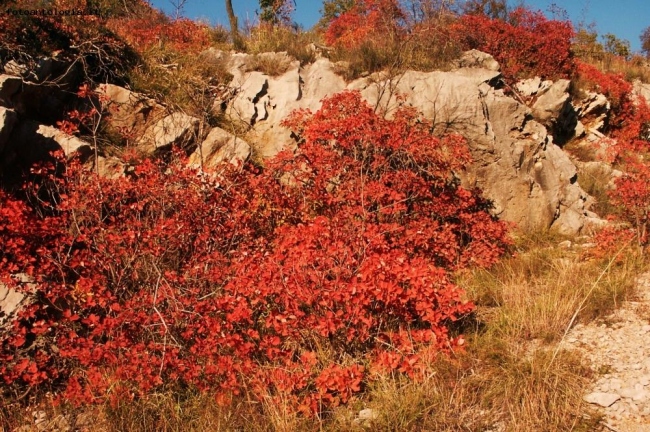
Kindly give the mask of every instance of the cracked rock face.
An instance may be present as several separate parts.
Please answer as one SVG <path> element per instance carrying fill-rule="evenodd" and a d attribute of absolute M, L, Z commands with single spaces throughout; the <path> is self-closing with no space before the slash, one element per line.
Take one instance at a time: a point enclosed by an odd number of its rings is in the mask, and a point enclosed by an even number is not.
<path fill-rule="evenodd" d="M 32 301 L 30 295 L 34 288 L 33 281 L 26 273 L 13 274 L 14 286 L 8 286 L 0 281 L 0 330 L 6 330 L 12 321 L 22 309 Z"/>
<path fill-rule="evenodd" d="M 216 167 L 221 163 L 226 161 L 234 165 L 244 161 L 250 156 L 251 148 L 247 142 L 240 138 L 222 129 L 215 127 L 210 132 L 204 140 L 190 157 L 187 164 L 191 167 L 200 167 L 204 169 L 211 169 Z"/>
<path fill-rule="evenodd" d="M 634 93 L 640 96 L 644 97 L 647 102 L 650 103 L 650 84 L 640 82 L 638 80 L 634 82 Z"/>
<path fill-rule="evenodd" d="M 230 84 L 235 95 L 227 104 L 226 115 L 249 126 L 248 140 L 262 157 L 272 157 L 281 150 L 296 146 L 290 131 L 279 125 L 294 109 L 305 108 L 317 111 L 323 98 L 345 90 L 359 90 L 364 98 L 382 114 L 389 116 L 400 105 L 394 95 L 399 94 L 405 96 L 405 103 L 414 107 L 434 123 L 436 133 L 459 133 L 467 138 L 475 163 L 459 174 L 465 187 L 477 187 L 483 190 L 485 196 L 494 201 L 496 213 L 503 219 L 517 223 L 524 230 L 555 228 L 566 235 L 580 232 L 588 221 L 596 216 L 587 209 L 587 195 L 577 184 L 576 168 L 563 151 L 554 143 L 545 126 L 534 120 L 531 109 L 499 90 L 500 73 L 491 60 L 474 53 L 454 71 L 415 72 L 411 70 L 393 78 L 377 74 L 348 83 L 335 73 L 335 67 L 329 60 L 322 58 L 303 68 L 295 61 L 283 75 L 272 77 L 259 71 L 245 72 L 246 54 L 234 54 L 229 61 L 229 70 L 235 78 Z M 536 93 L 542 93 L 537 108 L 550 121 L 555 121 L 567 103 L 566 94 L 567 83 L 531 83 Z M 484 67 L 465 67 L 477 64 Z"/>

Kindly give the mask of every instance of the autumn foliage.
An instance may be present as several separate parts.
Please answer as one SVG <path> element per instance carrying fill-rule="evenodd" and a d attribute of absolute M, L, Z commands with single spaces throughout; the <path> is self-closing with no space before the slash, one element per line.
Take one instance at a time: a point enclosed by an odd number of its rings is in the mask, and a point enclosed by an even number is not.
<path fill-rule="evenodd" d="M 113 31 L 122 39 L 138 52 L 143 53 L 155 47 L 163 47 L 182 52 L 197 52 L 210 46 L 210 40 L 208 34 L 208 27 L 186 18 L 171 19 L 159 11 L 150 9 L 137 15 L 129 15 L 124 17 L 112 18 L 107 21 L 107 28 Z"/>
<path fill-rule="evenodd" d="M 499 63 L 505 79 L 512 82 L 522 78 L 537 76 L 547 79 L 568 78 L 573 72 L 574 64 L 571 48 L 571 42 L 574 35 L 573 27 L 569 21 L 560 21 L 547 19 L 542 12 L 520 7 L 510 12 L 507 20 L 496 19 L 480 14 L 470 14 L 461 16 L 453 26 L 457 38 L 464 49 L 477 49 L 491 54 Z"/>
<path fill-rule="evenodd" d="M 326 43 L 351 49 L 356 48 L 371 40 L 382 40 L 387 37 L 402 38 L 406 35 L 405 30 L 402 25 L 405 16 L 397 0 L 361 0 L 356 2 L 352 9 L 343 13 L 331 21 L 324 35 Z"/>
<path fill-rule="evenodd" d="M 650 157 L 650 107 L 644 98 L 633 93 L 633 85 L 620 74 L 604 72 L 589 64 L 578 62 L 576 77 L 584 88 L 604 94 L 612 104 L 606 127 L 609 137 L 606 141 L 608 148 L 608 161 L 616 165 L 624 174 L 615 180 L 616 188 L 610 192 L 610 198 L 613 204 L 618 205 L 622 218 L 636 227 L 638 240 L 642 244 L 648 244 L 648 229 L 650 225 L 650 168 L 647 161 Z"/>
<path fill-rule="evenodd" d="M 99 178 L 74 163 L 35 167 L 23 189 L 14 193 L 0 191 L 0 232 L 4 241 L 0 256 L 0 275 L 5 283 L 29 294 L 34 302 L 23 310 L 0 341 L 0 388 L 7 392 L 33 386 L 54 391 L 69 401 L 87 403 L 133 398 L 163 388 L 189 387 L 214 392 L 222 403 L 244 392 L 255 398 L 280 399 L 307 413 L 348 401 L 378 371 L 394 371 L 414 375 L 437 353 L 462 346 L 463 338 L 449 334 L 449 324 L 473 310 L 462 290 L 451 282 L 450 271 L 471 265 L 486 266 L 496 261 L 507 246 L 506 226 L 488 214 L 490 205 L 475 192 L 461 188 L 455 176 L 470 159 L 462 137 L 434 138 L 428 124 L 411 111 L 402 111 L 391 121 L 379 117 L 354 93 L 344 93 L 326 100 L 318 113 L 298 112 L 287 122 L 302 139 L 297 153 L 282 153 L 264 168 L 222 166 L 218 172 L 208 174 L 185 169 L 180 158 L 168 164 L 133 160 L 129 176 L 116 180 Z"/>

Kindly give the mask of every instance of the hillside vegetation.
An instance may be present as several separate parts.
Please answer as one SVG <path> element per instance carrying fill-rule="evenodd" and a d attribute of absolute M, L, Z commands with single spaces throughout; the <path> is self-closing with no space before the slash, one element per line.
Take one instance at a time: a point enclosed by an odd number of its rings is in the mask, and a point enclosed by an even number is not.
<path fill-rule="evenodd" d="M 297 150 L 282 152 L 271 159 L 221 165 L 213 171 L 187 167 L 187 148 L 145 157 L 134 148 L 129 130 L 108 128 L 98 83 L 125 85 L 210 126 L 237 127 L 210 109 L 232 77 L 218 61 L 197 61 L 207 49 L 233 49 L 233 32 L 182 18 L 171 19 L 140 0 L 52 0 L 38 7 L 109 11 L 103 15 L 52 16 L 0 14 L 0 65 L 21 65 L 23 81 L 62 87 L 69 95 L 65 110 L 43 120 L 123 160 L 127 174 L 110 180 L 59 154 L 0 177 L 0 282 L 31 300 L 6 323 L 0 314 L 0 422 L 4 431 L 37 429 L 31 412 L 43 412 L 50 431 L 66 429 L 120 431 L 297 430 L 597 430 L 601 420 L 582 400 L 585 385 L 595 374 L 576 353 L 555 349 L 571 325 L 600 317 L 634 294 L 634 279 L 645 270 L 650 210 L 650 106 L 633 91 L 632 80 L 650 81 L 647 59 L 629 54 L 616 38 L 599 45 L 594 34 L 527 8 L 497 8 L 498 2 L 473 2 L 466 10 L 432 7 L 408 8 L 394 0 L 330 1 L 321 23 L 307 32 L 287 25 L 288 10 L 268 8 L 265 21 L 245 30 L 235 45 L 251 54 L 285 50 L 304 65 L 323 55 L 336 62 L 347 81 L 382 70 L 396 75 L 406 70 L 448 69 L 463 51 L 475 49 L 491 54 L 500 64 L 506 93 L 520 99 L 515 84 L 524 78 L 570 79 L 575 95 L 592 91 L 606 96 L 612 108 L 604 126 L 608 164 L 621 171 L 613 189 L 591 183 L 612 223 L 591 237 L 570 238 L 572 247 L 557 246 L 564 239 L 552 232 L 525 233 L 496 217 L 480 190 L 462 187 L 459 174 L 472 160 L 465 137 L 454 134 L 434 135 L 435 126 L 412 108 L 402 107 L 387 119 L 349 90 L 324 100 L 319 111 L 296 111 L 282 123 L 296 133 Z M 253 68 L 274 76 L 284 71 L 273 57 L 258 56 Z M 67 65 L 59 77 L 38 75 L 44 56 Z M 15 0 L 11 10 L 36 9 L 32 0 Z"/>

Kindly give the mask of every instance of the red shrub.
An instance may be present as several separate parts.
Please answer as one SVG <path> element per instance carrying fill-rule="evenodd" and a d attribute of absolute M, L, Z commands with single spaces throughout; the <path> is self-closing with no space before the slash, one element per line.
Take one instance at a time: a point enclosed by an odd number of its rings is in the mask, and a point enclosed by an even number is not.
<path fill-rule="evenodd" d="M 368 41 L 382 40 L 388 37 L 399 38 L 403 36 L 404 30 L 400 24 L 405 18 L 397 0 L 359 0 L 353 8 L 333 20 L 329 25 L 325 33 L 325 42 L 331 45 L 338 45 L 347 48 L 356 48 Z"/>
<path fill-rule="evenodd" d="M 223 403 L 246 388 L 258 396 L 284 399 L 305 412 L 346 401 L 363 386 L 366 366 L 413 373 L 432 352 L 462 345 L 462 340 L 449 337 L 448 325 L 474 308 L 448 277 L 450 270 L 473 264 L 492 264 L 507 246 L 506 227 L 487 213 L 489 206 L 476 192 L 462 189 L 453 175 L 470 159 L 462 138 L 450 137 L 440 140 L 430 135 L 428 123 L 405 110 L 393 120 L 382 119 L 354 93 L 343 93 L 325 101 L 319 113 L 296 113 L 288 122 L 304 139 L 296 155 L 282 154 L 262 172 L 225 166 L 218 175 L 200 175 L 176 163 L 166 166 L 148 161 L 139 164 L 127 179 L 102 180 L 72 164 L 61 178 L 52 169 L 36 168 L 21 197 L 0 192 L 1 276 L 24 272 L 36 279 L 35 302 L 13 322 L 13 331 L 0 338 L 1 389 L 48 385 L 74 402 L 93 402 L 141 394 L 170 385 L 186 385 L 216 392 Z M 339 357 L 318 361 L 313 347 L 328 345 Z M 350 357 L 363 364 L 349 364 Z"/>
<path fill-rule="evenodd" d="M 579 62 L 577 69 L 579 80 L 591 90 L 603 93 L 611 103 L 612 109 L 609 116 L 607 127 L 610 134 L 612 145 L 609 149 L 611 160 L 625 174 L 615 180 L 616 188 L 609 193 L 612 204 L 618 206 L 624 219 L 637 229 L 638 241 L 643 244 L 648 244 L 648 228 L 650 224 L 650 168 L 647 163 L 650 158 L 650 107 L 645 99 L 633 95 L 633 85 L 625 80 L 621 74 L 605 73 L 591 65 Z"/>
<path fill-rule="evenodd" d="M 509 14 L 508 22 L 483 15 L 463 15 L 453 26 L 455 37 L 465 49 L 477 49 L 491 54 L 500 63 L 504 77 L 510 82 L 536 75 L 546 79 L 568 78 L 572 73 L 574 66 L 571 50 L 571 41 L 574 35 L 574 31 L 569 21 L 548 20 L 540 11 L 535 12 L 520 6 Z"/>
<path fill-rule="evenodd" d="M 622 210 L 622 216 L 637 229 L 638 239 L 641 244 L 648 244 L 648 229 L 650 225 L 650 167 L 648 163 L 650 159 L 650 108 L 645 100 L 641 98 L 634 100 L 630 97 L 618 118 L 618 129 L 614 131 L 612 135 L 616 141 L 613 151 L 618 167 L 624 171 L 624 175 L 615 181 L 616 189 L 610 192 L 610 198 L 613 204 L 618 205 Z"/>
<path fill-rule="evenodd" d="M 169 47 L 178 51 L 199 51 L 210 45 L 207 27 L 189 19 L 183 18 L 173 20 L 158 12 L 152 10 L 136 16 L 108 19 L 107 26 L 138 52 L 142 53 L 156 46 Z"/>
<path fill-rule="evenodd" d="M 603 72 L 594 66 L 580 61 L 576 62 L 576 71 L 577 77 L 587 89 L 604 94 L 609 100 L 612 106 L 612 112 L 609 119 L 609 128 L 616 130 L 621 130 L 624 126 L 625 119 L 633 114 L 635 110 L 632 95 L 633 86 L 621 74 L 609 73 Z"/>

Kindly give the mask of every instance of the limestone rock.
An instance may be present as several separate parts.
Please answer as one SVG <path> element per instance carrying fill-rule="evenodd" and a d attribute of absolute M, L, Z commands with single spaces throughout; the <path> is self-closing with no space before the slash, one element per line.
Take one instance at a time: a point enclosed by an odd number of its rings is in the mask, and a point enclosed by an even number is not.
<path fill-rule="evenodd" d="M 532 115 L 537 121 L 548 127 L 552 126 L 558 119 L 565 108 L 570 99 L 568 92 L 570 81 L 565 79 L 559 79 L 543 92 L 538 92 L 538 98 L 532 107 Z"/>
<path fill-rule="evenodd" d="M 91 145 L 85 141 L 71 135 L 69 135 L 58 129 L 50 126 L 43 125 L 39 125 L 36 133 L 47 139 L 51 139 L 58 144 L 66 156 L 71 157 L 76 153 L 89 154 L 91 150 Z"/>
<path fill-rule="evenodd" d="M 324 79 L 317 83 L 322 86 L 319 90 L 311 89 L 307 70 L 301 75 L 299 62 L 292 62 L 285 73 L 279 76 L 270 76 L 258 71 L 246 72 L 246 61 L 239 56 L 232 60 L 234 67 L 230 70 L 234 77 L 230 84 L 235 92 L 235 95 L 226 108 L 225 115 L 232 121 L 251 127 L 250 135 L 258 145 L 257 152 L 263 157 L 272 157 L 284 148 L 293 144 L 290 131 L 279 124 L 296 108 L 311 108 L 320 106 L 321 98 L 308 98 L 305 93 L 311 93 L 326 96 L 344 89 L 344 81 L 340 79 L 340 87 L 333 92 Z M 318 61 L 305 69 L 312 69 L 324 64 L 323 61 Z"/>
<path fill-rule="evenodd" d="M 2 326 L 14 313 L 24 299 L 25 298 L 25 294 L 13 289 L 8 288 L 5 284 L 0 283 L 0 329 Z"/>
<path fill-rule="evenodd" d="M 18 93 L 23 83 L 22 79 L 18 77 L 9 75 L 0 75 L 0 105 L 7 107 L 13 107 L 11 100 L 14 95 Z"/>
<path fill-rule="evenodd" d="M 587 403 L 596 404 L 603 407 L 608 407 L 612 405 L 621 398 L 619 395 L 614 393 L 608 393 L 594 392 L 596 393 L 591 393 L 585 396 L 584 395 L 584 399 Z"/>
<path fill-rule="evenodd" d="M 542 81 L 540 77 L 537 76 L 532 78 L 521 80 L 515 84 L 515 88 L 519 93 L 519 94 L 525 98 L 529 98 L 533 96 L 543 92 L 549 88 L 553 81 Z"/>
<path fill-rule="evenodd" d="M 637 80 L 635 80 L 633 84 L 634 85 L 633 89 L 635 94 L 644 97 L 647 102 L 650 103 L 650 84 L 646 83 L 642 83 L 641 81 Z"/>
<path fill-rule="evenodd" d="M 382 114 L 390 117 L 401 102 L 394 98 L 396 94 L 404 95 L 404 104 L 414 107 L 434 123 L 436 134 L 458 132 L 467 138 L 475 163 L 459 175 L 466 187 L 479 187 L 495 204 L 494 212 L 504 219 L 515 222 L 524 230 L 554 227 L 567 234 L 580 232 L 587 216 L 586 195 L 576 183 L 576 168 L 561 149 L 555 145 L 542 124 L 532 120 L 530 109 L 498 89 L 500 74 L 489 56 L 472 51 L 456 63 L 461 68 L 450 72 L 435 71 L 427 72 L 409 71 L 394 77 L 379 73 L 347 83 L 335 73 L 335 67 L 328 59 L 322 58 L 304 68 L 294 63 L 283 75 L 272 77 L 259 71 L 247 72 L 245 54 L 232 55 L 229 63 L 230 73 L 235 77 L 230 84 L 237 95 L 227 104 L 225 115 L 232 120 L 243 122 L 249 129 L 248 140 L 260 156 L 267 158 L 296 145 L 290 131 L 279 125 L 294 109 L 305 108 L 315 111 L 320 108 L 321 99 L 346 89 L 360 91 L 365 100 Z M 536 107 L 541 117 L 553 124 L 569 101 L 567 80 L 561 80 L 547 88 L 539 81 L 537 92 L 539 96 Z"/>
<path fill-rule="evenodd" d="M 622 389 L 618 392 L 620 396 L 626 398 L 631 399 L 635 401 L 641 401 L 646 399 L 650 393 L 642 388 L 644 387 L 639 388 L 627 387 Z"/>
<path fill-rule="evenodd" d="M 138 147 L 143 151 L 147 153 L 153 153 L 159 150 L 167 150 L 173 145 L 178 145 L 182 146 L 188 144 L 195 136 L 200 122 L 199 119 L 180 112 L 175 112 L 161 119 L 147 129 L 138 143 Z"/>
<path fill-rule="evenodd" d="M 139 139 L 144 133 L 146 129 L 164 117 L 167 113 L 166 108 L 146 96 L 112 84 L 102 84 L 95 89 L 103 100 L 103 108 L 108 111 L 109 116 L 105 117 L 105 121 L 113 130 L 118 131 L 123 135 L 129 135 L 135 140 Z"/>
<path fill-rule="evenodd" d="M 0 106 L 0 156 L 2 152 L 17 121 L 17 116 L 15 112 Z"/>
<path fill-rule="evenodd" d="M 501 86 L 500 79 L 501 81 L 502 76 L 500 72 L 487 69 L 473 68 L 462 68 L 454 70 L 454 74 L 458 76 L 464 76 L 469 78 L 479 84 L 486 83 L 492 86 L 496 87 Z"/>
<path fill-rule="evenodd" d="M 500 71 L 500 66 L 493 56 L 487 53 L 473 49 L 464 53 L 454 64 L 459 68 L 478 68 L 493 71 Z"/>
<path fill-rule="evenodd" d="M 20 273 L 13 276 L 17 286 L 10 287 L 0 282 L 0 331 L 4 330 L 16 315 L 30 300 L 28 295 L 34 290 L 33 280 L 26 274 Z M 22 289 L 17 289 L 19 287 Z"/>
<path fill-rule="evenodd" d="M 235 165 L 246 160 L 250 156 L 251 148 L 247 142 L 240 138 L 220 128 L 213 128 L 204 140 L 189 158 L 188 165 L 194 167 L 213 168 L 225 161 Z"/>
<path fill-rule="evenodd" d="M 359 411 L 357 418 L 353 422 L 364 426 L 370 426 L 372 422 L 379 418 L 379 413 L 373 409 L 367 408 Z"/>
<path fill-rule="evenodd" d="M 581 119 L 592 117 L 596 117 L 607 113 L 610 108 L 610 104 L 606 96 L 600 93 L 591 92 L 587 92 L 585 98 L 584 98 L 576 104 L 576 111 Z"/>

